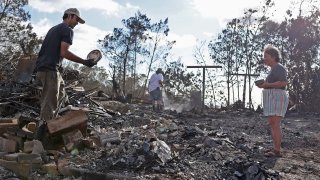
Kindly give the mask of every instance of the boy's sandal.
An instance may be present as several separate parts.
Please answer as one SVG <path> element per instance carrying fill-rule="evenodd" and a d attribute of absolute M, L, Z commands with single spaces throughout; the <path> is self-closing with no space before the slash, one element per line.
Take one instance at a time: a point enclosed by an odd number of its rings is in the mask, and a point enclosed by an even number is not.
<path fill-rule="evenodd" d="M 270 151 L 265 153 L 264 155 L 267 157 L 282 157 L 281 153 L 279 152 L 281 151 L 272 150 Z"/>

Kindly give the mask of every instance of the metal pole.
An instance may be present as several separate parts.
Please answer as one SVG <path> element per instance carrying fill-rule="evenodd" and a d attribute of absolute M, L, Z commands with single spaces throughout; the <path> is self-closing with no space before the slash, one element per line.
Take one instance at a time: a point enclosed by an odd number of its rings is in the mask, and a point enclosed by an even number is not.
<path fill-rule="evenodd" d="M 205 97 L 205 67 L 203 67 L 203 78 L 202 82 L 203 80 L 202 84 L 203 88 L 201 89 L 203 90 L 202 95 L 202 110 L 204 108 L 205 102 L 204 103 Z"/>

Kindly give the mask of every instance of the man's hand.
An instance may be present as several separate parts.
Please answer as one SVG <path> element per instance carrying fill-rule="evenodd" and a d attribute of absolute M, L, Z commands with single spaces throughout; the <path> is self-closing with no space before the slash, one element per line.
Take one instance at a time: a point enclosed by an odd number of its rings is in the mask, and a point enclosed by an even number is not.
<path fill-rule="evenodd" d="M 94 62 L 94 59 L 87 59 L 89 60 L 85 60 L 83 63 L 83 65 L 84 65 L 91 68 L 92 67 L 98 63 Z"/>

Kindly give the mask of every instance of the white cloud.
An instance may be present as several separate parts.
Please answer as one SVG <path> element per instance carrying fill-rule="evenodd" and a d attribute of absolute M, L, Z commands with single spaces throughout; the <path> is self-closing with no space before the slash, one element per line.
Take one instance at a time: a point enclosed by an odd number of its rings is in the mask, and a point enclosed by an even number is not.
<path fill-rule="evenodd" d="M 233 18 L 242 15 L 245 8 L 258 6 L 260 1 L 256 0 L 222 0 L 224 1 L 218 0 L 191 0 L 191 4 L 193 7 L 201 16 L 206 17 L 213 17 L 218 18 L 221 22 L 221 20 Z"/>
<path fill-rule="evenodd" d="M 176 44 L 173 46 L 172 53 L 173 55 L 177 55 L 180 57 L 181 57 L 182 62 L 186 65 L 191 65 L 195 63 L 193 57 L 193 49 L 197 42 L 197 38 L 193 35 L 190 34 L 180 35 L 172 33 L 170 33 L 168 39 L 171 40 L 176 40 Z"/>
<path fill-rule="evenodd" d="M 106 35 L 111 32 L 106 31 L 84 24 L 82 25 L 76 26 L 74 30 L 74 35 L 73 44 L 70 48 L 70 51 L 74 52 L 74 53 L 83 58 L 86 58 L 87 54 L 92 50 L 95 49 L 99 49 L 98 46 L 98 42 L 96 42 L 100 39 L 101 41 L 105 36 Z"/>
<path fill-rule="evenodd" d="M 45 1 L 37 0 L 33 0 L 29 2 L 29 5 L 33 8 L 41 12 L 45 12 L 52 13 L 58 11 L 59 11 L 58 8 L 60 6 L 55 6 L 56 3 L 53 1 Z M 59 0 L 55 2 L 58 2 L 57 4 L 59 4 L 59 1 Z"/>
<path fill-rule="evenodd" d="M 95 10 L 107 15 L 116 15 L 123 10 L 126 9 L 137 8 L 133 6 L 130 6 L 130 4 L 127 4 L 126 7 L 122 6 L 116 2 L 112 0 L 89 0 L 91 1 L 85 0 L 70 1 L 62 0 L 47 1 L 41 0 L 33 0 L 28 4 L 32 7 L 40 12 L 46 12 L 48 13 L 61 12 L 61 13 L 68 8 L 75 7 L 79 9 L 80 11 L 83 10 Z"/>
<path fill-rule="evenodd" d="M 210 32 L 203 32 L 203 35 L 208 38 L 212 38 L 214 35 L 214 33 Z"/>
<path fill-rule="evenodd" d="M 264 0 L 222 0 L 224 1 L 216 0 L 191 0 L 191 6 L 195 9 L 197 13 L 203 17 L 213 17 L 218 19 L 221 25 L 222 24 L 223 24 L 230 19 L 243 16 L 244 9 L 245 10 L 251 8 L 261 8 L 264 2 Z M 292 10 L 291 6 L 292 2 L 296 2 L 296 0 L 274 0 L 275 5 L 273 8 L 273 15 L 272 19 L 279 20 L 283 20 L 286 10 L 290 9 Z"/>
<path fill-rule="evenodd" d="M 130 9 L 139 10 L 140 8 L 141 7 L 133 5 L 130 3 L 126 3 L 126 8 Z"/>
<path fill-rule="evenodd" d="M 43 39 L 49 29 L 53 26 L 50 22 L 50 20 L 46 18 L 43 19 L 36 23 L 32 25 L 33 27 L 34 32 L 40 37 L 43 37 Z"/>
<path fill-rule="evenodd" d="M 197 39 L 194 35 L 188 34 L 184 35 L 180 35 L 172 33 L 170 34 L 169 32 L 168 39 L 172 41 L 173 40 L 177 41 L 175 42 L 177 43 L 173 46 L 176 48 L 180 48 L 181 49 L 185 48 L 192 47 L 196 44 L 196 39 Z"/>

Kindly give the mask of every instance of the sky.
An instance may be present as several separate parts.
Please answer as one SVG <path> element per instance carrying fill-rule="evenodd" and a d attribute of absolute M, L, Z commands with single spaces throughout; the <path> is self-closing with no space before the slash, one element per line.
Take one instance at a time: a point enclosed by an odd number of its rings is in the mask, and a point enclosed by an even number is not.
<path fill-rule="evenodd" d="M 138 11 L 145 14 L 154 22 L 168 18 L 170 31 L 168 36 L 169 40 L 176 40 L 176 44 L 172 51 L 173 57 L 181 57 L 182 61 L 185 65 L 196 65 L 193 56 L 193 48 L 197 45 L 197 41 L 206 40 L 208 41 L 214 38 L 230 19 L 237 17 L 242 16 L 245 9 L 261 6 L 261 0 L 89 0 L 30 0 L 27 9 L 31 15 L 31 23 L 38 36 L 43 37 L 51 27 L 62 22 L 63 11 L 71 7 L 80 9 L 80 16 L 87 22 L 84 24 L 80 24 L 74 28 L 74 35 L 73 44 L 69 49 L 79 56 L 85 58 L 90 51 L 98 48 L 97 43 L 97 39 L 102 39 L 116 28 L 122 27 L 121 20 L 130 18 Z M 286 11 L 291 5 L 290 0 L 275 0 L 276 13 L 274 17 L 278 19 L 282 19 Z M 97 64 L 100 66 L 108 67 L 108 60 L 104 58 Z M 214 65 L 209 63 L 207 65 Z"/>

